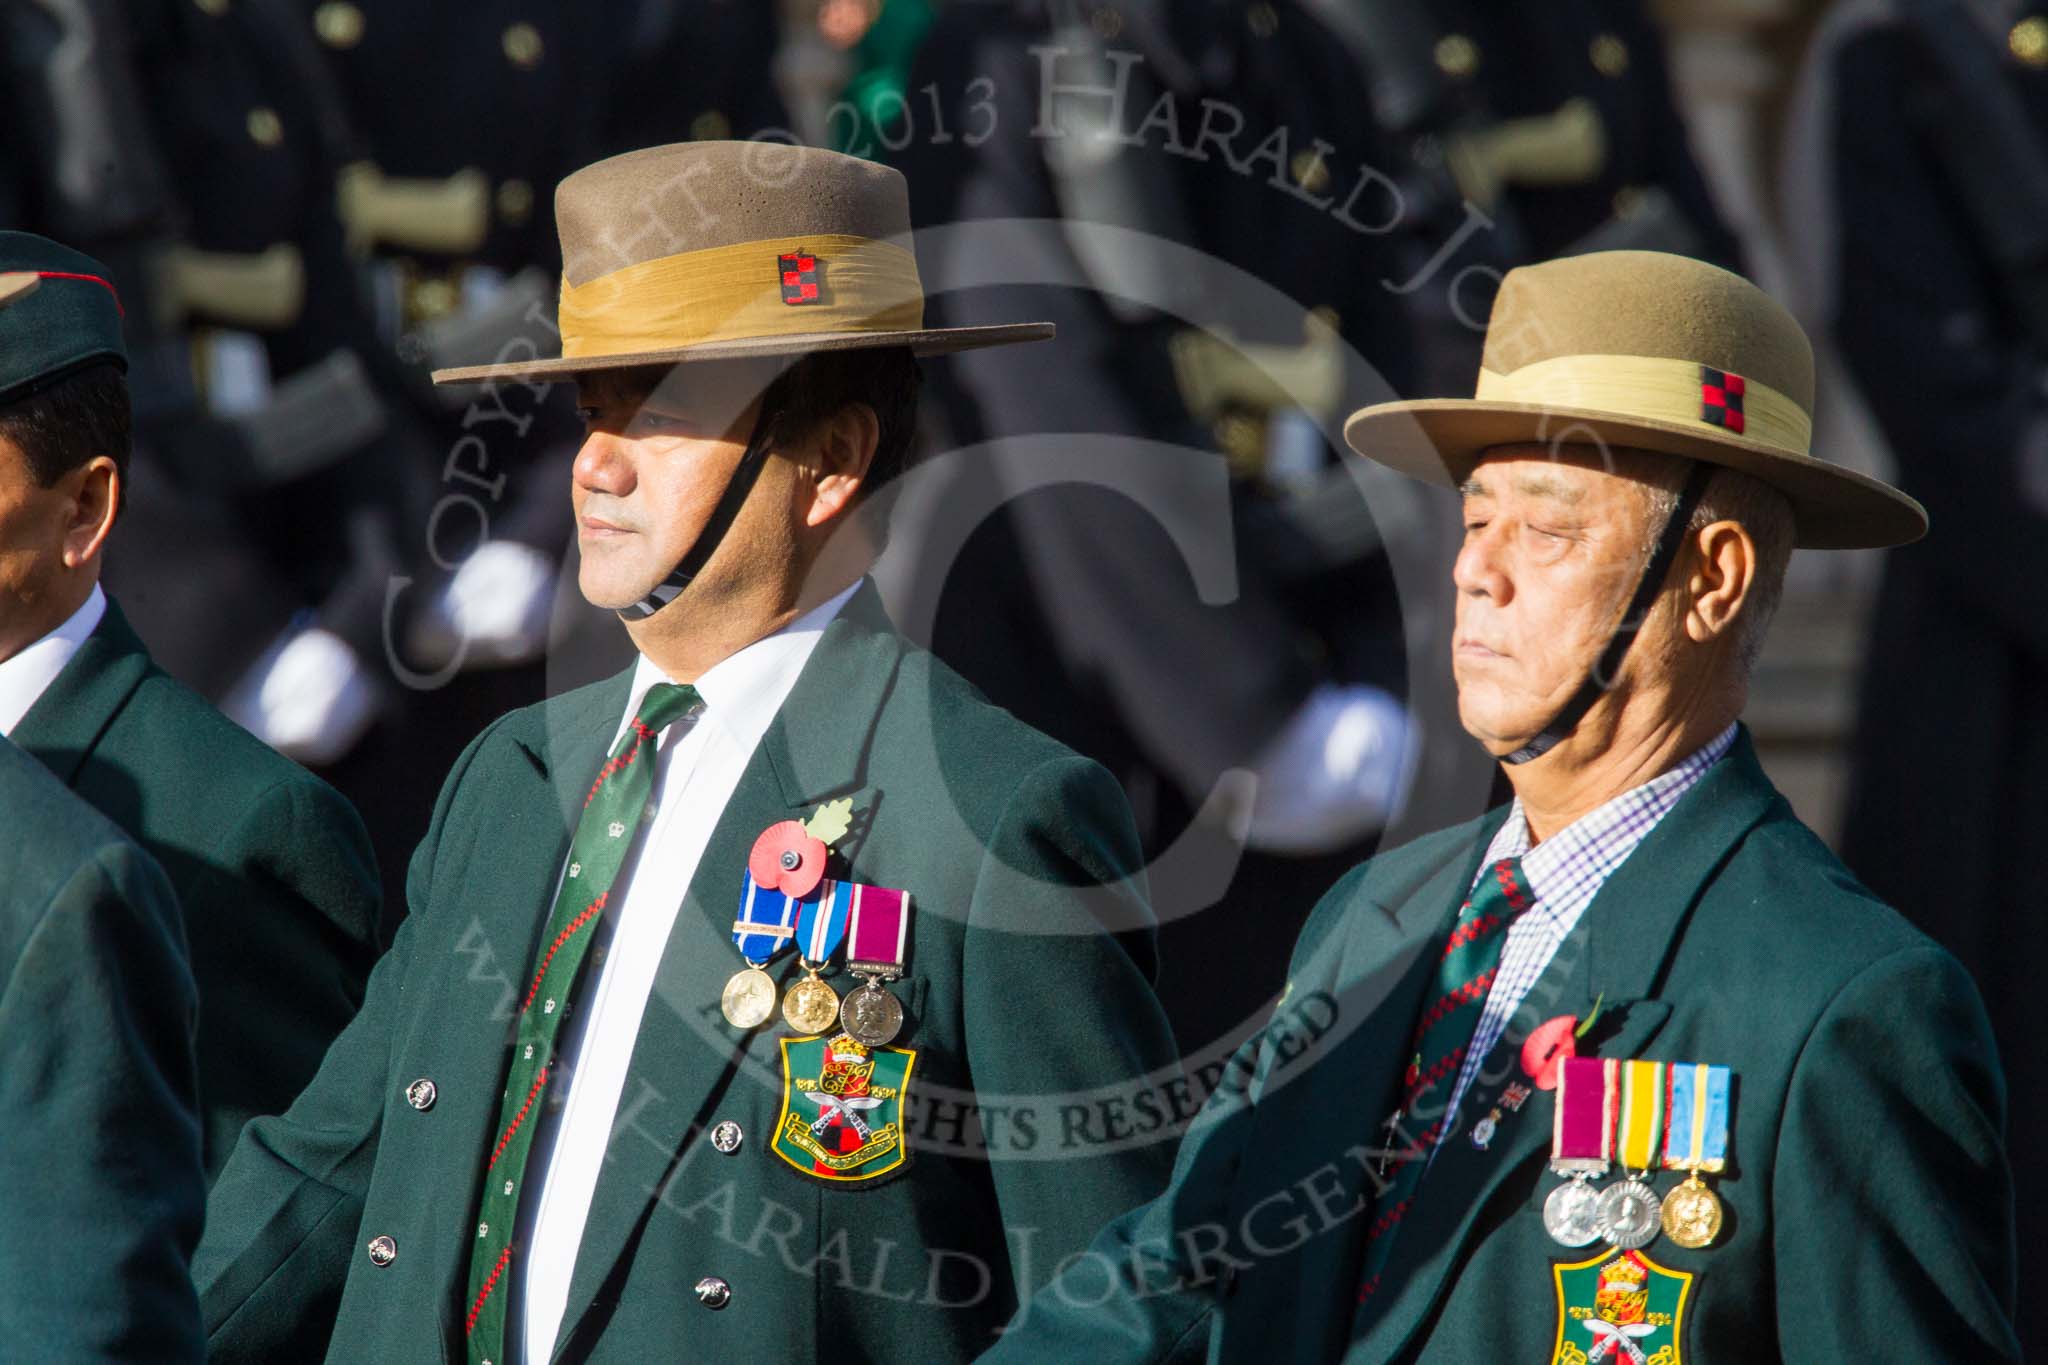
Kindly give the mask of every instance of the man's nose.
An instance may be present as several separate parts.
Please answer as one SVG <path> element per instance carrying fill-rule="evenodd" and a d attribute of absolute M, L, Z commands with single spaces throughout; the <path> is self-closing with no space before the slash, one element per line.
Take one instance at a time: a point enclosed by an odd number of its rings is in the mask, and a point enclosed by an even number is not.
<path fill-rule="evenodd" d="M 1461 594 L 1486 597 L 1503 604 L 1511 594 L 1511 583 L 1502 566 L 1500 534 L 1498 526 L 1490 525 L 1467 534 L 1454 563 L 1453 572 L 1454 585 Z"/>
<path fill-rule="evenodd" d="M 634 483 L 631 461 L 626 456 L 617 437 L 607 431 L 593 430 L 586 437 L 573 463 L 572 476 L 577 487 L 614 496 L 623 496 L 631 491 Z"/>

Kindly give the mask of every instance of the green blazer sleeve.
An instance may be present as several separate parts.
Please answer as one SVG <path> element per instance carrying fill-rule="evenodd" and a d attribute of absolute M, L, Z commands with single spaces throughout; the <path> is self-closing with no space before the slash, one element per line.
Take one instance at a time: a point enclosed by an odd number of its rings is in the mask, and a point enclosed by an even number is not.
<path fill-rule="evenodd" d="M 12 968 L 0 993 L 0 1110 L 9 1117 L 0 1149 L 0 1204 L 8 1234 L 0 1239 L 0 1341 L 7 1359 L 86 1365 L 94 1362 L 197 1362 L 203 1354 L 198 1308 L 187 1271 L 204 1204 L 193 1060 L 196 997 L 172 893 L 162 873 L 138 848 L 110 843 L 63 882 L 48 903 L 6 927 Z"/>
<path fill-rule="evenodd" d="M 324 1354 L 357 1238 L 364 1196 L 374 1163 L 387 1077 L 390 1030 L 408 1007 L 401 985 L 417 922 L 409 916 L 372 973 L 362 1009 L 328 1049 L 313 1080 L 284 1114 L 254 1119 L 244 1131 L 208 1199 L 206 1229 L 192 1267 L 209 1338 L 209 1359 L 214 1362 L 318 1361 Z M 480 734 L 457 761 L 438 799 L 433 820 L 409 867 L 408 900 L 415 908 L 428 905 L 434 857 L 454 791 L 495 725 Z"/>
<path fill-rule="evenodd" d="M 1055 1283 L 1041 1289 L 1019 1312 L 1002 1339 L 981 1361 L 1023 1365 L 1050 1360 L 1087 1360 L 1093 1365 L 1144 1365 L 1204 1359 L 1212 1316 L 1236 1269 L 1271 1250 L 1259 1244 L 1262 1231 L 1283 1239 L 1287 1233 L 1262 1226 L 1257 1207 L 1234 1219 L 1233 1198 L 1250 1145 L 1257 1092 L 1274 1083 L 1283 1059 L 1298 1059 L 1289 1030 L 1292 1016 L 1284 999 L 1272 1020 L 1243 1044 L 1222 1070 L 1218 1084 L 1183 1134 L 1169 1182 L 1162 1194 L 1107 1224 L 1084 1256 L 1074 1259 Z M 1325 895 L 1305 925 L 1290 967 L 1290 994 L 1334 977 L 1334 930 L 1352 899 L 1360 873 L 1354 871 Z"/>
<path fill-rule="evenodd" d="M 1014 1287 L 1020 1303 L 1049 1278 L 1054 1260 L 1087 1247 L 1105 1211 L 1133 1206 L 1157 1193 L 1168 1172 L 1163 1111 L 1134 1107 L 1128 1097 L 1180 1078 L 1173 1039 L 1151 984 L 1156 962 L 1156 930 L 1146 898 L 1136 830 L 1121 790 L 1100 765 L 1069 755 L 1040 764 L 1018 783 L 995 830 L 970 908 L 961 968 L 969 1069 L 980 1096 L 1056 1098 L 1060 1103 L 1037 1105 L 1044 1123 L 1060 1109 L 1061 1132 L 1037 1134 L 1059 1157 L 992 1157 L 991 1170 L 1005 1227 L 1035 1244 L 1012 1260 Z"/>
<path fill-rule="evenodd" d="M 1787 1360 L 2019 1360 L 2012 1330 L 2015 1261 L 2010 1182 L 2003 1155 L 2004 1093 L 1988 1021 L 1964 970 L 1943 950 L 1923 943 L 1882 957 L 1851 980 L 1828 1005 L 1812 1032 L 1792 1076 L 1775 1161 L 1772 1217 L 1783 1254 L 1776 1259 L 1778 1334 Z"/>

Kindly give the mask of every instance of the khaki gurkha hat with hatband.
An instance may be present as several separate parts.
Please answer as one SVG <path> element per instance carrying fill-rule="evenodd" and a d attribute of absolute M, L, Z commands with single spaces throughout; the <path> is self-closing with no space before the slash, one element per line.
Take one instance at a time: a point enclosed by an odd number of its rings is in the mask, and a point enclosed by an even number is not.
<path fill-rule="evenodd" d="M 1735 273 L 1688 258 L 1658 252 L 1616 251 L 1569 257 L 1513 270 L 1503 277 L 1490 318 L 1475 398 L 1389 402 L 1362 409 L 1346 422 L 1346 440 L 1360 454 L 1424 481 L 1458 487 L 1490 447 L 1529 442 L 1557 445 L 1584 443 L 1644 448 L 1738 470 L 1779 490 L 1791 504 L 1799 548 L 1879 548 L 1908 543 L 1926 534 L 1927 513 L 1915 499 L 1877 479 L 1818 458 L 1811 451 L 1815 368 L 1810 343 L 1790 313 L 1762 290 Z"/>
<path fill-rule="evenodd" d="M 907 185 L 898 171 L 840 153 L 769 142 L 696 142 L 645 149 L 609 158 L 571 174 L 556 190 L 556 215 L 564 265 L 559 311 L 562 357 L 435 371 L 442 384 L 567 375 L 604 369 L 865 348 L 904 347 L 921 356 L 1051 338 L 1050 322 L 931 329 L 924 325 L 924 294 L 913 251 Z"/>

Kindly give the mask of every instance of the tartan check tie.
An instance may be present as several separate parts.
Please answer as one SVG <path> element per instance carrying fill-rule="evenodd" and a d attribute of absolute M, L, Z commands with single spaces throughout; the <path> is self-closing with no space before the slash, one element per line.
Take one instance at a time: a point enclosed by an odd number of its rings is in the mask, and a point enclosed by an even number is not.
<path fill-rule="evenodd" d="M 571 844 L 570 860 L 549 916 L 541 950 L 518 1017 L 499 1120 L 485 1169 L 469 1278 L 466 1327 L 470 1365 L 502 1363 L 507 1335 L 505 1278 L 515 1255 L 515 1224 L 533 1139 L 532 1111 L 556 1070 L 556 1042 L 595 933 L 589 928 L 601 915 L 642 820 L 653 786 L 654 750 L 659 733 L 678 717 L 694 718 L 703 708 L 695 688 L 663 683 L 649 688 L 634 719 L 613 748 L 590 789 Z"/>
<path fill-rule="evenodd" d="M 1410 1137 L 1388 1187 L 1378 1196 L 1376 1215 L 1368 1231 L 1364 1272 L 1357 1302 L 1362 1313 L 1378 1287 L 1399 1226 L 1412 1207 L 1432 1153 L 1454 1118 L 1449 1103 L 1493 982 L 1511 921 L 1535 902 L 1535 895 L 1521 875 L 1520 858 L 1505 858 L 1489 866 L 1462 909 L 1442 949 L 1434 991 L 1416 1026 L 1412 1061 L 1403 1080 L 1401 1114 L 1411 1116 L 1434 1099 L 1438 1117 L 1426 1128 Z M 1395 1146 L 1391 1131 L 1383 1146 Z"/>

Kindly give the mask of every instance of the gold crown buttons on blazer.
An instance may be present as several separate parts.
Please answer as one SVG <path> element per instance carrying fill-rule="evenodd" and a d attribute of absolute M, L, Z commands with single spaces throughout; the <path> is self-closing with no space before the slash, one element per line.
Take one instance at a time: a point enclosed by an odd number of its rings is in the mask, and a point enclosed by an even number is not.
<path fill-rule="evenodd" d="M 272 150 L 283 143 L 283 127 L 281 119 L 275 110 L 263 105 L 249 110 L 246 121 L 246 129 L 251 140 L 261 147 Z"/>
<path fill-rule="evenodd" d="M 351 49 L 359 44 L 365 32 L 366 22 L 363 10 L 345 0 L 329 0 L 314 11 L 313 21 L 316 34 L 325 45 L 338 50 Z"/>
<path fill-rule="evenodd" d="M 1611 79 L 1619 79 L 1626 74 L 1630 63 L 1630 54 L 1626 43 L 1614 33 L 1603 32 L 1596 36 L 1589 45 L 1589 57 L 1592 64 L 1601 74 Z"/>
<path fill-rule="evenodd" d="M 532 70 L 540 64 L 544 54 L 544 44 L 540 33 L 532 24 L 521 21 L 505 29 L 501 39 L 502 50 L 510 63 L 523 70 Z"/>
<path fill-rule="evenodd" d="M 1480 58 L 1479 49 L 1472 39 L 1464 35 L 1453 33 L 1440 38 L 1433 52 L 1436 64 L 1445 75 L 1458 79 L 1469 79 L 1478 69 Z"/>
<path fill-rule="evenodd" d="M 2027 66 L 2039 68 L 2048 65 L 2048 17 L 2035 15 L 2020 20 L 2011 30 L 2008 37 L 2008 46 L 2014 57 Z"/>

